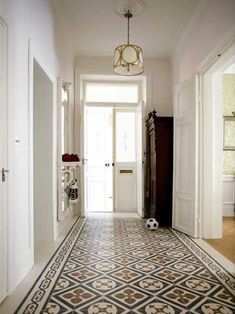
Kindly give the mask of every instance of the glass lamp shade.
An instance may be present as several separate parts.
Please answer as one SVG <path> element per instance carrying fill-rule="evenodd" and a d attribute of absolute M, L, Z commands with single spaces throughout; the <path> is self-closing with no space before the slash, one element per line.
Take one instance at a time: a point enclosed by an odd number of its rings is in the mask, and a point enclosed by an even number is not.
<path fill-rule="evenodd" d="M 127 44 L 123 45 L 117 46 L 114 52 L 114 63 L 113 67 L 116 74 L 127 76 L 132 76 L 141 74 L 144 70 L 143 65 L 143 54 L 142 49 L 138 46 L 131 44 Z"/>

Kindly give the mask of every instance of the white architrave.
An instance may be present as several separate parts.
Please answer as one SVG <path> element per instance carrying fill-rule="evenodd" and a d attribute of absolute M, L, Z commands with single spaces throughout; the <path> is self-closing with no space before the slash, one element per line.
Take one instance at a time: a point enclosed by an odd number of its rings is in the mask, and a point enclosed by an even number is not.
<path fill-rule="evenodd" d="M 220 48 L 221 52 L 217 51 L 211 58 L 211 60 L 200 69 L 201 100 L 200 105 L 200 115 L 201 119 L 200 130 L 200 148 L 201 150 L 199 162 L 200 168 L 200 206 L 202 222 L 200 233 L 203 238 L 222 238 L 222 209 L 223 187 L 223 153 L 222 149 L 223 145 L 223 132 L 222 105 L 223 101 L 222 96 L 223 91 L 222 86 L 222 72 L 230 65 L 235 62 L 235 44 L 233 40 L 233 43 L 229 42 L 229 46 L 224 44 L 224 48 Z"/>

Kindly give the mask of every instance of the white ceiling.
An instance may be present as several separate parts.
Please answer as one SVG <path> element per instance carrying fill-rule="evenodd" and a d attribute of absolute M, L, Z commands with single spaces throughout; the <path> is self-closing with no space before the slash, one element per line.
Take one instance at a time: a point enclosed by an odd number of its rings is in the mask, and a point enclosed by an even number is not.
<path fill-rule="evenodd" d="M 125 43 L 127 39 L 127 32 L 126 19 L 115 12 L 115 0 L 58 0 L 54 2 L 67 28 L 67 34 L 77 55 L 91 57 L 103 57 L 112 56 L 114 49 L 117 45 Z M 172 50 L 177 35 L 180 31 L 188 18 L 195 2 L 200 0 L 144 0 L 146 7 L 142 14 L 131 19 L 130 24 L 130 42 L 143 47 L 144 57 L 151 58 L 168 58 Z"/>
<path fill-rule="evenodd" d="M 230 65 L 223 73 L 226 74 L 235 74 L 235 63 L 234 63 Z"/>

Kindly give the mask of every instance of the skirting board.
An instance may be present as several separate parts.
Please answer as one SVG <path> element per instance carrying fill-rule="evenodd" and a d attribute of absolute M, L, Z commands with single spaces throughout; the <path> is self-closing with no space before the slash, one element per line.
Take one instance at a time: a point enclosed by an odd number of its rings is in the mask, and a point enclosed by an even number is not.
<path fill-rule="evenodd" d="M 223 217 L 234 217 L 235 215 L 235 204 L 223 204 Z"/>

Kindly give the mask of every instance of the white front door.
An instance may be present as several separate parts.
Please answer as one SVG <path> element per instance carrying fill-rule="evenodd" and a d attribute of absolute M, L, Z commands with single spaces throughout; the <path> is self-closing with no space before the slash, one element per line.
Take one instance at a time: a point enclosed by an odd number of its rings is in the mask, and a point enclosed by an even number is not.
<path fill-rule="evenodd" d="M 136 149 L 136 110 L 124 109 L 116 109 L 115 116 L 115 183 L 115 211 L 137 211 L 137 184 Z"/>
<path fill-rule="evenodd" d="M 113 145 L 113 121 L 112 108 L 92 107 L 87 107 L 87 114 L 86 140 L 87 162 L 86 166 L 87 172 L 87 191 L 88 195 L 87 200 L 87 205 L 88 211 L 113 211 L 113 165 L 112 147 Z"/>
<path fill-rule="evenodd" d="M 175 91 L 174 108 L 174 179 L 173 202 L 173 227 L 193 237 L 198 237 L 198 190 L 197 186 L 198 178 L 198 169 L 197 165 L 198 153 L 198 130 L 197 126 L 198 120 L 198 90 L 197 77 L 178 85 Z"/>
<path fill-rule="evenodd" d="M 7 28 L 4 22 L 0 19 L 0 96 L 0 161 L 0 169 L 1 173 L 0 182 L 0 303 L 7 295 L 7 187 L 8 175 L 6 171 L 7 169 L 7 103 L 7 39 Z"/>
<path fill-rule="evenodd" d="M 83 205 L 86 211 L 137 211 L 137 142 L 136 136 L 137 130 L 137 118 L 136 109 L 114 109 L 111 107 L 96 107 L 83 105 L 82 114 L 84 122 L 84 160 L 84 190 L 83 192 L 84 198 Z M 142 209 L 142 169 L 139 169 L 139 191 L 141 194 L 138 200 L 140 216 Z M 138 146 L 142 152 L 142 138 Z M 141 166 L 142 168 L 142 156 L 140 152 Z"/>

